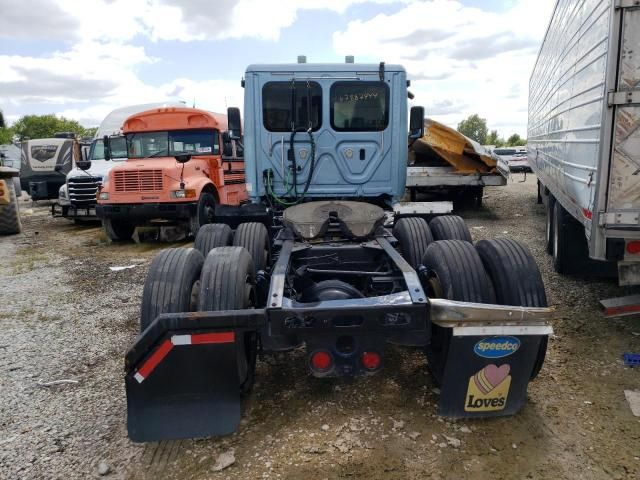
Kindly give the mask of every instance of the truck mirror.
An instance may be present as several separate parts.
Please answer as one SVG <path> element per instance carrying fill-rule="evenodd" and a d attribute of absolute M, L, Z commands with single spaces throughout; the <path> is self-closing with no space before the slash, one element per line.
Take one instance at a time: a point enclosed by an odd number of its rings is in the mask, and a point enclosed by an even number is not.
<path fill-rule="evenodd" d="M 182 164 L 186 163 L 191 160 L 191 155 L 189 154 L 180 154 L 182 155 L 177 155 L 174 157 L 177 162 Z"/>
<path fill-rule="evenodd" d="M 424 134 L 424 107 L 420 106 L 411 107 L 410 113 L 409 132 L 409 137 L 414 139 L 421 138 Z"/>
<path fill-rule="evenodd" d="M 104 135 L 106 136 L 103 136 L 104 158 L 106 160 L 111 160 L 112 158 L 110 146 L 110 139 L 108 135 Z"/>
<path fill-rule="evenodd" d="M 76 166 L 81 170 L 86 171 L 90 169 L 91 167 L 91 162 L 92 161 L 83 159 L 84 160 L 76 162 Z"/>
<path fill-rule="evenodd" d="M 240 138 L 242 134 L 242 130 L 240 110 L 236 107 L 229 107 L 227 110 L 228 124 L 228 128 L 230 132 L 232 138 L 236 139 Z"/>

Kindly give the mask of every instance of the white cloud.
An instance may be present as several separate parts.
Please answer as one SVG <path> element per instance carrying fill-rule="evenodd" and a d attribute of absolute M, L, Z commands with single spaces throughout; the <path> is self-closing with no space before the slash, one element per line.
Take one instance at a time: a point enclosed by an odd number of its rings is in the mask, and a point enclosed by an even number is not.
<path fill-rule="evenodd" d="M 466 6 L 455 0 L 436 0 L 411 3 L 393 15 L 379 15 L 367 21 L 352 21 L 344 31 L 334 33 L 334 48 L 340 54 L 355 54 L 356 60 L 383 61 L 390 63 L 400 63 L 406 67 L 413 84 L 411 90 L 417 95 L 414 103 L 425 105 L 428 114 L 454 127 L 469 114 L 476 113 L 487 118 L 490 128 L 497 128 L 504 136 L 515 132 L 526 135 L 528 80 L 554 4 L 554 0 L 521 0 L 503 14 Z"/>

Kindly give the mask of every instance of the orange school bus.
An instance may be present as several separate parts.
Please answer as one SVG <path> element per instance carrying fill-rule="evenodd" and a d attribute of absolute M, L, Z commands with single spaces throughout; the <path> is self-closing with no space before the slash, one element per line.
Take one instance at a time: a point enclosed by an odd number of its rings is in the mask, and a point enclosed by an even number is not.
<path fill-rule="evenodd" d="M 130 239 L 136 226 L 181 224 L 187 227 L 194 237 L 203 224 L 214 222 L 216 204 L 239 205 L 247 201 L 244 164 L 241 151 L 227 128 L 227 116 L 192 108 L 173 107 L 153 109 L 133 115 L 126 119 L 123 125 L 123 133 L 126 138 L 128 160 L 111 169 L 99 191 L 97 213 L 109 238 L 116 241 Z"/>

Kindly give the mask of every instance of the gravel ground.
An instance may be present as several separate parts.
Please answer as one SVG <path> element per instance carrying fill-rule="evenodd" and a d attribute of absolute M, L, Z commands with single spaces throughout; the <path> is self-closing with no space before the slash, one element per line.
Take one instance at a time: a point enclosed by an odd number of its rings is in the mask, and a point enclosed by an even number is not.
<path fill-rule="evenodd" d="M 528 404 L 516 417 L 451 422 L 436 415 L 438 392 L 426 371 L 424 357 L 419 351 L 389 347 L 385 370 L 377 376 L 356 380 L 315 379 L 308 376 L 301 352 L 258 363 L 258 381 L 251 396 L 244 402 L 241 429 L 224 439 L 134 444 L 126 436 L 126 406 L 123 377 L 123 355 L 137 334 L 140 298 L 146 271 L 153 255 L 168 243 L 108 245 L 100 229 L 51 218 L 47 205 L 22 204 L 24 234 L 0 239 L 0 478 L 78 478 L 191 479 L 297 478 L 482 479 L 538 478 L 573 479 L 640 478 L 640 419 L 632 416 L 622 391 L 640 388 L 640 371 L 623 367 L 622 352 L 640 352 L 640 319 L 604 320 L 599 312 L 598 300 L 635 292 L 615 286 L 614 281 L 557 276 L 543 247 L 544 208 L 536 203 L 536 178 L 516 175 L 506 188 L 487 189 L 483 208 L 458 212 L 467 219 L 475 240 L 507 235 L 525 242 L 539 262 L 550 303 L 558 309 L 546 364 L 538 378 L 530 384 Z M 113 273 L 108 267 L 129 265 L 133 268 Z"/>

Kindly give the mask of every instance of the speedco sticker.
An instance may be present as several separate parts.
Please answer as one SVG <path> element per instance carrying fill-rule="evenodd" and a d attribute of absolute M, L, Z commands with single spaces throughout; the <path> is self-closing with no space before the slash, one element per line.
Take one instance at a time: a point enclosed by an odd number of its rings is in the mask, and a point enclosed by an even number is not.
<path fill-rule="evenodd" d="M 516 352 L 519 348 L 521 344 L 519 338 L 508 336 L 502 337 L 489 337 L 478 341 L 474 347 L 474 352 L 480 357 L 492 359 L 500 358 L 508 356 Z"/>

